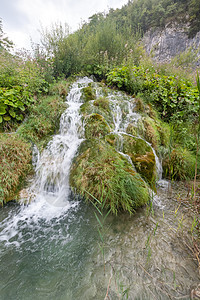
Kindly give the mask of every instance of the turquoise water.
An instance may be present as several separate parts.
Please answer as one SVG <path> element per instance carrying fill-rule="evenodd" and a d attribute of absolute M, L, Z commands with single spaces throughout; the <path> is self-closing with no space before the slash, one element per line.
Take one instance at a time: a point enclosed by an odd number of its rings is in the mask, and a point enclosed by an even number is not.
<path fill-rule="evenodd" d="M 13 236 L 7 241 L 1 242 L 0 249 L 0 263 L 1 267 L 0 272 L 0 299 L 59 299 L 81 299 L 81 295 L 78 296 L 80 289 L 85 285 L 84 279 L 87 275 L 87 270 L 88 266 L 91 262 L 91 253 L 94 253 L 97 239 L 97 232 L 94 227 L 95 223 L 94 215 L 90 213 L 92 208 L 78 203 L 77 207 L 70 209 L 60 217 L 49 220 L 42 219 L 32 220 L 18 220 L 17 231 L 12 233 Z M 1 211 L 1 220 L 7 223 L 17 214 L 20 209 L 18 206 L 10 204 Z"/>
<path fill-rule="evenodd" d="M 109 215 L 104 226 L 104 244 L 102 244 L 98 233 L 98 224 L 95 217 L 93 207 L 82 202 L 70 200 L 72 207 L 59 216 L 46 219 L 32 216 L 27 211 L 27 207 L 21 208 L 17 205 L 11 203 L 1 210 L 0 243 L 0 300 L 6 300 L 53 299 L 57 300 L 90 299 L 104 299 L 108 290 L 109 299 L 177 299 L 190 299 L 191 288 L 199 283 L 200 278 L 198 273 L 197 264 L 186 245 L 186 233 L 189 220 L 187 215 L 184 215 L 183 229 L 179 229 L 179 221 L 185 209 L 180 208 L 175 218 L 174 212 L 179 204 L 161 188 L 159 198 L 155 198 L 153 213 L 148 217 L 146 208 L 140 209 L 136 215 L 119 214 L 117 217 Z M 105 253 L 105 261 L 104 263 L 101 250 L 102 246 Z M 22 220 L 21 209 L 27 217 Z M 9 230 L 5 229 L 6 225 Z"/>

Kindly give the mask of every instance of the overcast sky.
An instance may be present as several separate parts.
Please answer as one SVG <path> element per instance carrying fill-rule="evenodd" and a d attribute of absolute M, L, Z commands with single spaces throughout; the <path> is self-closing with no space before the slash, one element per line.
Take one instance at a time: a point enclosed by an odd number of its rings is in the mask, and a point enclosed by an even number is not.
<path fill-rule="evenodd" d="M 120 8 L 129 1 L 127 0 L 0 0 L 0 16 L 3 22 L 3 30 L 6 34 L 15 44 L 17 48 L 23 48 L 30 49 L 30 40 L 32 39 L 34 43 L 39 43 L 40 35 L 39 31 L 41 27 L 46 28 L 51 24 L 56 22 L 67 23 L 72 30 L 76 30 L 82 21 L 87 21 L 89 17 L 98 12 L 108 11 L 109 8 Z"/>

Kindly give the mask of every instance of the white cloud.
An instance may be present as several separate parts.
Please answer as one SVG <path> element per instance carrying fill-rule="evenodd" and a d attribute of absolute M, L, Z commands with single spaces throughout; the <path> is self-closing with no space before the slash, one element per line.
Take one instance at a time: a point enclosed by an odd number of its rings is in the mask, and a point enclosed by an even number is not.
<path fill-rule="evenodd" d="M 7 0 L 4 6 L 3 15 L 0 15 L 3 20 L 4 30 L 12 41 L 16 44 L 17 47 L 21 47 L 30 48 L 30 36 L 34 42 L 39 42 L 40 36 L 39 29 L 41 29 L 41 25 L 45 28 L 56 22 L 67 23 L 72 30 L 76 30 L 82 21 L 87 20 L 92 15 L 98 12 L 106 11 L 110 8 L 115 8 L 120 7 L 124 4 L 126 4 L 128 0 L 88 0 L 81 1 L 81 0 Z M 3 0 L 0 0 L 0 6 Z"/>

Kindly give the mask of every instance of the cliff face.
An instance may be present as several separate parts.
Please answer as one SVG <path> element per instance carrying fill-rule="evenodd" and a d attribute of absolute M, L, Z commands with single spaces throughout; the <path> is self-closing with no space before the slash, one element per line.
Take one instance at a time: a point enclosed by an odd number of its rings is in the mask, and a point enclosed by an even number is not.
<path fill-rule="evenodd" d="M 143 40 L 146 50 L 148 54 L 152 54 L 155 60 L 165 62 L 169 62 L 173 57 L 191 47 L 194 51 L 197 50 L 198 61 L 195 63 L 200 66 L 200 32 L 197 33 L 195 37 L 189 39 L 187 33 L 188 29 L 188 25 L 182 25 L 174 23 L 174 24 L 167 25 L 164 29 L 160 29 L 150 30 L 144 35 Z"/>

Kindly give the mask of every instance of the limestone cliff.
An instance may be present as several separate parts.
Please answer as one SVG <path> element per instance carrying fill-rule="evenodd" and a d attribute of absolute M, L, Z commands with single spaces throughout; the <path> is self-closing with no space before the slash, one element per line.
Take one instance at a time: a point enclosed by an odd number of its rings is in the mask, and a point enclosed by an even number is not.
<path fill-rule="evenodd" d="M 152 29 L 145 33 L 143 40 L 147 53 L 152 55 L 155 60 L 159 61 L 166 62 L 170 61 L 173 57 L 191 47 L 195 51 L 197 51 L 198 60 L 195 64 L 200 65 L 200 31 L 192 38 L 188 38 L 188 31 L 189 25 L 185 24 L 183 25 L 174 23 L 172 24 L 167 24 L 164 29 L 156 29 L 152 30 Z"/>

